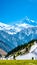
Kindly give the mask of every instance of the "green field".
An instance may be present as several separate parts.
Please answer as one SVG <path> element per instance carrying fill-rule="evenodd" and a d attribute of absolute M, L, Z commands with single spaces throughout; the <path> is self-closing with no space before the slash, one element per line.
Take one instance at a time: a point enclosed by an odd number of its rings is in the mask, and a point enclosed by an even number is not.
<path fill-rule="evenodd" d="M 0 60 L 0 65 L 37 65 L 37 60 Z"/>

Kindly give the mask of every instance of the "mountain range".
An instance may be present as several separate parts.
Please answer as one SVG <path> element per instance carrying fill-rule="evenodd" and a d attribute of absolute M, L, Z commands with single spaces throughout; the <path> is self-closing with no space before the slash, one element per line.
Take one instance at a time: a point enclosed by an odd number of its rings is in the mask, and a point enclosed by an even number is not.
<path fill-rule="evenodd" d="M 35 41 L 37 38 L 37 21 L 31 20 L 27 17 L 21 21 L 20 22 L 20 23 L 13 24 L 11 25 L 5 24 L 1 22 L 0 23 L 0 49 L 2 49 L 6 52 L 8 53 L 10 51 L 16 47 L 20 45 L 25 44 L 34 39 Z"/>

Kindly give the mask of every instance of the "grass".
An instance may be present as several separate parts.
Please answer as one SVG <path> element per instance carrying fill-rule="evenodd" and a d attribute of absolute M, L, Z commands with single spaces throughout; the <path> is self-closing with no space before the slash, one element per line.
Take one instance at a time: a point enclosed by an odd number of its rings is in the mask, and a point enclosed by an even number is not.
<path fill-rule="evenodd" d="M 37 60 L 0 60 L 0 65 L 37 65 Z"/>

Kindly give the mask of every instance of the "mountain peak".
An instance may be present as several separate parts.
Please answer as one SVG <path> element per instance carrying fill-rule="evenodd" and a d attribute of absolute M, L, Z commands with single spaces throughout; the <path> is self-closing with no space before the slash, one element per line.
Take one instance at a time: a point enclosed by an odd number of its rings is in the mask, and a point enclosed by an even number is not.
<path fill-rule="evenodd" d="M 31 19 L 26 16 L 22 21 L 23 22 L 26 24 L 31 24 L 29 25 L 37 26 L 37 21 Z"/>
<path fill-rule="evenodd" d="M 29 17 L 28 18 L 26 15 L 25 20 L 29 21 L 30 20 Z"/>
<path fill-rule="evenodd" d="M 16 34 L 16 33 L 21 31 L 21 30 L 25 28 L 32 27 L 36 26 L 37 28 L 37 24 L 36 21 L 32 20 L 31 20 L 26 16 L 22 21 L 21 23 L 17 23 L 12 25 L 5 24 L 1 22 L 0 23 L 0 30 L 3 30 L 10 34 Z"/>

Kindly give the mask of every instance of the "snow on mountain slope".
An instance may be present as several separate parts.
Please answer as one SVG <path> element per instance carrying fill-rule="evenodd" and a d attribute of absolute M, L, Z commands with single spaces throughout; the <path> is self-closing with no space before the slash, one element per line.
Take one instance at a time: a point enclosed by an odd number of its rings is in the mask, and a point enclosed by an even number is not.
<path fill-rule="evenodd" d="M 11 25 L 5 24 L 1 22 L 0 23 L 0 30 L 3 30 L 10 34 L 16 34 L 16 33 L 21 31 L 23 28 L 34 27 L 33 23 L 34 25 L 35 23 L 37 28 L 37 24 L 34 20 L 30 20 L 27 16 L 26 18 L 21 21 L 21 22 Z"/>
<path fill-rule="evenodd" d="M 26 16 L 21 22 L 11 25 L 5 24 L 1 22 L 0 23 L 0 30 L 3 30 L 10 34 L 17 34 L 15 33 L 19 32 L 24 28 L 32 27 L 36 26 L 37 28 L 37 22 L 33 20 L 31 20 Z"/>
<path fill-rule="evenodd" d="M 28 60 L 32 59 L 33 56 L 34 60 L 37 60 L 37 43 L 35 42 L 33 43 L 35 43 L 31 48 L 29 52 L 29 53 L 17 56 L 16 59 L 17 60 Z"/>
<path fill-rule="evenodd" d="M 18 27 L 14 27 L 16 26 L 12 25 L 13 26 L 5 24 L 0 22 L 0 30 L 3 30 L 10 34 L 15 34 L 15 33 L 20 31 L 20 28 Z"/>
<path fill-rule="evenodd" d="M 36 23 L 35 21 L 34 22 L 31 20 L 27 18 L 23 20 L 25 22 L 17 23 L 18 24 L 8 25 L 1 22 L 0 22 L 0 40 L 3 41 L 3 44 L 2 43 L 0 44 L 0 48 L 4 49 L 5 51 L 8 52 L 10 51 L 19 45 L 26 43 L 28 43 L 30 41 L 34 39 L 37 39 L 37 26 L 31 25 L 31 23 Z M 5 46 L 3 45 L 5 43 Z M 2 47 L 1 47 L 1 44 L 2 44 Z M 27 22 L 29 22 L 28 24 Z M 2 48 L 3 47 L 3 48 Z"/>
<path fill-rule="evenodd" d="M 32 25 L 37 26 L 37 21 L 33 20 L 30 20 L 27 16 L 23 19 L 23 23 L 24 21 L 26 25 L 26 23 Z"/>
<path fill-rule="evenodd" d="M 31 53 L 30 53 L 23 55 L 18 55 L 20 56 L 16 57 L 16 60 L 28 60 L 33 59 L 31 58 L 36 56 L 35 55 Z M 36 58 L 34 58 L 34 59 L 35 59 Z"/>
<path fill-rule="evenodd" d="M 3 30 L 10 34 L 17 34 L 15 33 L 20 32 L 23 28 L 34 27 L 31 25 L 23 23 L 19 24 L 15 24 L 15 27 L 13 24 L 12 26 L 10 25 L 4 24 L 0 22 L 0 30 Z"/>

